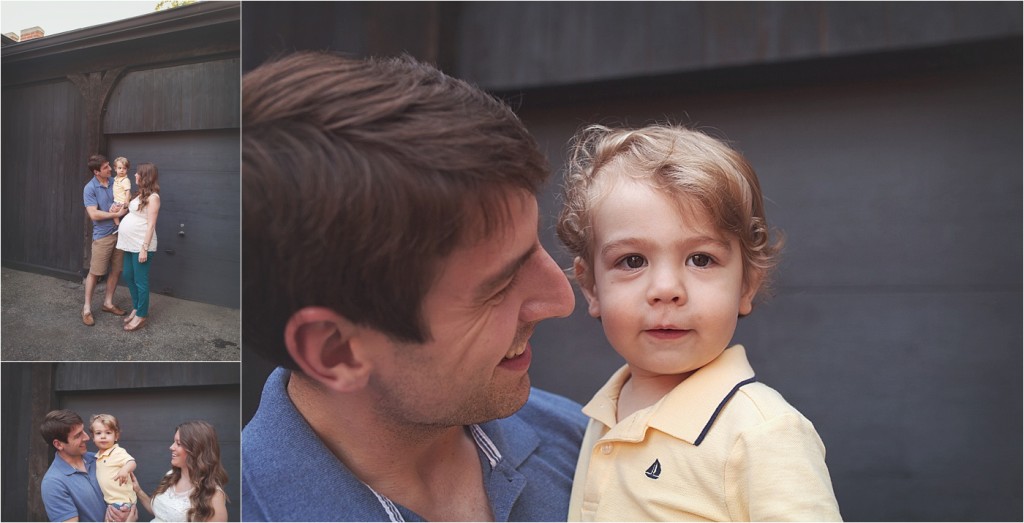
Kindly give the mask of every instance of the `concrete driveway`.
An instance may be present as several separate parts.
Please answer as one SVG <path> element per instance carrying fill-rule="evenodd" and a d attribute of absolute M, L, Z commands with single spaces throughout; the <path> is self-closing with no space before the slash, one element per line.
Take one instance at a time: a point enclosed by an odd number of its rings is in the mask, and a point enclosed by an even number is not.
<path fill-rule="evenodd" d="M 75 282 L 3 267 L 0 271 L 0 315 L 3 319 L 0 334 L 0 360 L 7 361 L 240 361 L 240 310 L 168 297 L 153 293 L 150 298 L 150 314 L 146 326 L 135 332 L 123 332 L 122 318 L 101 311 L 105 283 L 97 285 L 92 301 L 95 326 L 85 326 L 80 319 L 84 298 L 83 282 Z M 131 300 L 127 288 L 122 285 L 115 290 L 114 302 L 118 307 L 131 311 Z"/>

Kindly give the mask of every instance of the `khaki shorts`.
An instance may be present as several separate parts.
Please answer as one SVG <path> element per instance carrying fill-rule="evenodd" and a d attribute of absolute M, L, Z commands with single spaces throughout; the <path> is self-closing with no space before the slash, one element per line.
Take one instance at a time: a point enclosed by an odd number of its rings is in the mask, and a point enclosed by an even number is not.
<path fill-rule="evenodd" d="M 114 267 L 116 272 L 120 272 L 123 262 L 123 251 L 116 249 L 117 239 L 117 234 L 115 233 L 97 240 L 93 240 L 91 248 L 90 273 L 99 276 L 107 274 L 108 267 Z"/>

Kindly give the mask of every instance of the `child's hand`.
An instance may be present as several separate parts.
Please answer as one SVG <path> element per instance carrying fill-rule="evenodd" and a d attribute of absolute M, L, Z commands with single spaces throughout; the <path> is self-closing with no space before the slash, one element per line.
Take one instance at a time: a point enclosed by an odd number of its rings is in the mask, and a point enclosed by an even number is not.
<path fill-rule="evenodd" d="M 132 481 L 132 474 L 122 469 L 115 475 L 115 479 L 119 485 L 124 485 Z"/>

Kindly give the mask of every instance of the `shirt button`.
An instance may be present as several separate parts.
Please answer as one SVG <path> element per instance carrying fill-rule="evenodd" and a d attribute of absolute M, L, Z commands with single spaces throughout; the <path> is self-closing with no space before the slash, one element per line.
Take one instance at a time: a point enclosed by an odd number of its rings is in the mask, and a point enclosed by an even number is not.
<path fill-rule="evenodd" d="M 612 445 L 609 443 L 605 443 L 607 444 L 603 444 L 601 448 L 601 452 L 606 455 L 610 454 L 612 451 Z"/>

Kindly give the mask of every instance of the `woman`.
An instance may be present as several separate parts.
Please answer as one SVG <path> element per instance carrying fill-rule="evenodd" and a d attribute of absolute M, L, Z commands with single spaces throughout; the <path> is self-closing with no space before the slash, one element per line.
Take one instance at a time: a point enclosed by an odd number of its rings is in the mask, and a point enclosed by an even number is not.
<path fill-rule="evenodd" d="M 134 309 L 124 321 L 124 331 L 135 331 L 144 325 L 148 316 L 149 298 L 149 253 L 157 250 L 157 237 L 155 231 L 160 202 L 157 166 L 150 163 L 144 163 L 139 166 L 135 176 L 138 195 L 129 202 L 129 213 L 122 220 L 118 233 L 117 248 L 125 252 L 123 264 L 123 278 L 130 292 Z"/>
<path fill-rule="evenodd" d="M 150 498 L 140 486 L 136 478 L 132 475 L 133 488 L 138 497 L 138 502 L 156 517 L 151 521 L 227 521 L 227 497 L 222 488 L 228 481 L 227 474 L 220 462 L 220 454 L 217 436 L 213 426 L 204 421 L 188 421 L 178 426 L 170 449 L 172 469 L 166 474 Z"/>

